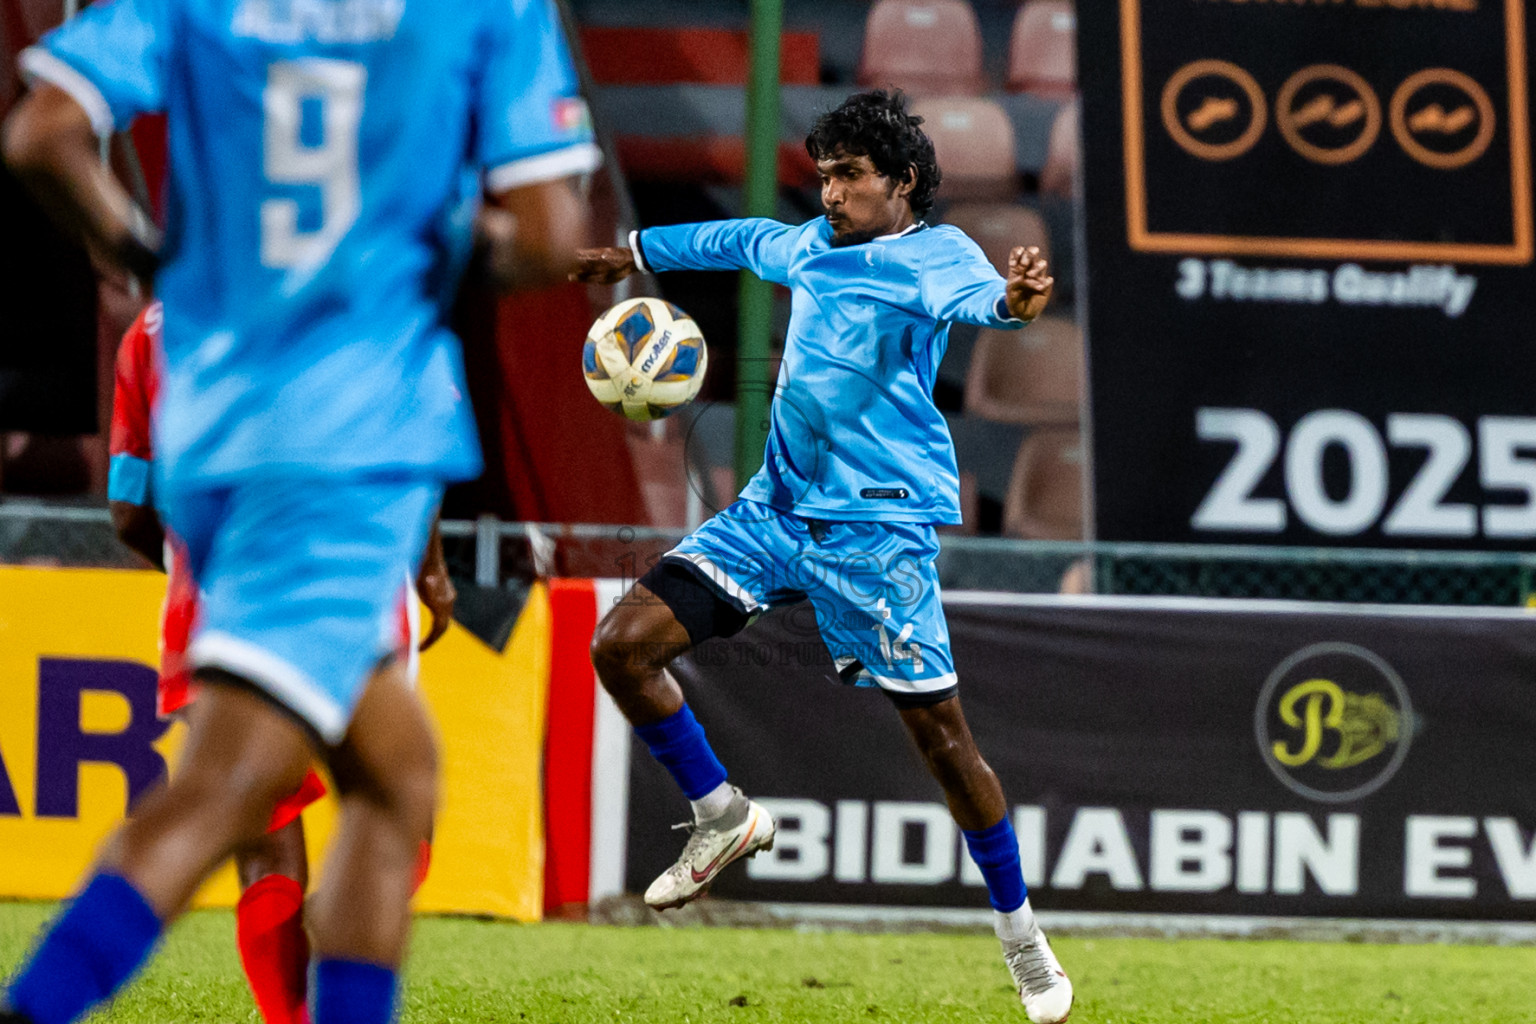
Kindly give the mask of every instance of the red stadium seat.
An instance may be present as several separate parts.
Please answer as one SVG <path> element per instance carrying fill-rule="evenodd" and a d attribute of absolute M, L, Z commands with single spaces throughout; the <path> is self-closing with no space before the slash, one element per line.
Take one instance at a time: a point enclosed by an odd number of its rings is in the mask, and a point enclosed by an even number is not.
<path fill-rule="evenodd" d="M 1076 173 L 1079 163 L 1079 101 L 1075 98 L 1058 110 L 1050 130 L 1046 160 L 1040 174 L 1039 187 L 1041 193 L 1069 199 L 1075 190 Z"/>
<path fill-rule="evenodd" d="M 1081 333 L 1075 323 L 1063 317 L 1043 316 L 1020 331 L 984 329 L 979 333 L 969 366 L 964 399 L 964 412 L 994 421 L 1034 425 L 1073 426 L 1078 425 L 1082 390 L 1083 347 Z"/>
<path fill-rule="evenodd" d="M 912 94 L 976 94 L 983 91 L 981 34 L 976 16 L 967 0 L 877 0 L 867 16 L 858 83 L 872 87 L 896 86 Z"/>
<path fill-rule="evenodd" d="M 1076 19 L 1072 0 L 1028 0 L 1016 15 L 1011 40 L 1007 86 L 1009 90 L 1054 98 L 1069 98 L 1076 90 Z"/>
<path fill-rule="evenodd" d="M 999 104 L 989 99 L 964 97 L 922 98 L 913 104 L 912 111 L 925 119 L 923 128 L 934 143 L 943 178 L 940 193 L 944 199 L 1010 199 L 1018 192 L 1018 178 L 1012 122 Z"/>
<path fill-rule="evenodd" d="M 631 27 L 583 26 L 580 34 L 582 50 L 596 84 L 648 84 L 701 83 L 721 85 L 744 85 L 748 77 L 750 49 L 746 31 L 700 27 Z M 820 81 L 819 37 L 813 32 L 783 32 L 781 38 L 781 83 L 792 85 L 817 85 Z"/>
<path fill-rule="evenodd" d="M 1006 276 L 1009 254 L 1015 246 L 1037 246 L 1048 261 L 1052 255 L 1048 226 L 1038 212 L 1031 208 L 1014 204 L 968 203 L 951 206 L 943 216 L 943 221 L 959 228 L 978 243 L 1000 273 Z"/>
<path fill-rule="evenodd" d="M 1057 540 L 1077 540 L 1083 538 L 1083 481 L 1084 455 L 1081 437 L 1076 429 L 1047 428 L 1033 431 L 1022 443 L 1015 461 L 1003 511 L 1003 532 L 1008 535 L 1032 539 Z"/>

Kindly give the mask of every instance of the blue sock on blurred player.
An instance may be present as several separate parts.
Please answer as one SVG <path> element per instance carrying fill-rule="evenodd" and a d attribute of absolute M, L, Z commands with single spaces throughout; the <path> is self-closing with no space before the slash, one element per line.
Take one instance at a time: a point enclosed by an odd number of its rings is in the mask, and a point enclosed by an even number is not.
<path fill-rule="evenodd" d="M 374 963 L 339 959 L 322 959 L 313 968 L 312 1017 L 315 1024 L 389 1024 L 394 1019 L 398 986 L 396 971 Z"/>
<path fill-rule="evenodd" d="M 982 830 L 962 830 L 971 858 L 980 870 L 988 890 L 992 907 L 1001 913 L 1008 914 L 1022 907 L 1027 897 L 1027 890 L 1023 879 L 1017 839 L 1011 820 L 1006 814 L 997 824 Z"/>
<path fill-rule="evenodd" d="M 71 1024 L 119 990 L 144 962 L 162 932 L 162 922 L 140 893 L 120 875 L 98 873 L 66 908 L 6 990 L 4 1004 L 35 1024 Z"/>
<path fill-rule="evenodd" d="M 635 727 L 636 733 L 647 745 L 651 753 L 670 773 L 690 801 L 696 801 L 717 790 L 726 781 L 727 773 L 709 745 L 702 728 L 685 703 L 676 713 L 659 721 Z"/>

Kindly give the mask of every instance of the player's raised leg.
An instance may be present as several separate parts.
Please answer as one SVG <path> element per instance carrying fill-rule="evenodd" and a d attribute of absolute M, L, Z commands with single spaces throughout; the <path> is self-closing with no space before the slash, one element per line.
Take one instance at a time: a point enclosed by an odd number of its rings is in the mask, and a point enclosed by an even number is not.
<path fill-rule="evenodd" d="M 598 626 L 592 645 L 592 658 L 601 682 L 657 760 L 667 769 L 694 808 L 691 834 L 679 859 L 646 890 L 645 902 L 657 910 L 681 906 L 703 893 L 722 869 L 735 861 L 772 847 L 775 826 L 770 814 L 727 781 L 727 774 L 666 666 L 675 658 L 711 636 L 728 636 L 740 630 L 749 619 L 745 610 L 698 577 L 698 566 L 671 554 L 639 580 Z"/>
<path fill-rule="evenodd" d="M 1023 878 L 1017 841 L 1000 782 L 977 748 L 962 711 L 957 694 L 932 705 L 901 707 L 900 715 L 932 775 L 942 786 L 952 815 L 960 827 L 971 856 L 982 873 L 994 911 L 994 929 L 1003 947 L 1004 957 L 1030 1020 L 1039 1024 L 1056 1024 L 1069 1016 L 1073 996 L 1071 984 L 1034 917 Z"/>

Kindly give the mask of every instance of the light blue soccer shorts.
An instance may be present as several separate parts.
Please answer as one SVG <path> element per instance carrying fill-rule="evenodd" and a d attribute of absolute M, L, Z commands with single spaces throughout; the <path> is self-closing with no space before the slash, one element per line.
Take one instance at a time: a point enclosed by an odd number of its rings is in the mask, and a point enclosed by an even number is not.
<path fill-rule="evenodd" d="M 842 680 L 850 684 L 879 686 L 900 706 L 928 706 L 954 695 L 957 684 L 935 562 L 939 547 L 933 525 L 896 522 L 851 522 L 810 519 L 740 499 L 683 540 L 641 581 L 672 607 L 696 644 L 706 637 L 697 634 L 729 635 L 768 608 L 809 599 L 816 612 L 816 625 Z M 711 591 L 714 600 L 735 610 L 735 616 L 689 608 L 685 575 Z"/>
<path fill-rule="evenodd" d="M 160 495 L 162 515 L 168 527 L 186 544 L 192 573 L 202 592 L 201 609 L 188 652 L 189 667 L 222 670 L 250 682 L 313 728 L 324 741 L 333 745 L 341 741 L 371 673 L 398 649 L 398 605 L 403 579 L 414 578 L 443 489 L 440 483 L 413 477 L 362 476 L 267 479 L 217 487 L 166 485 Z"/>

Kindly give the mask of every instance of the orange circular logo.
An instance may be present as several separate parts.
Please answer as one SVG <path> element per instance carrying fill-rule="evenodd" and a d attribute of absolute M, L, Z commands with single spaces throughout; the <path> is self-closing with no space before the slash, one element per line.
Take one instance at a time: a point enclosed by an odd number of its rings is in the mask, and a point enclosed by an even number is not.
<path fill-rule="evenodd" d="M 1381 104 L 1373 89 L 1360 75 L 1339 65 L 1320 64 L 1304 68 L 1290 77 L 1282 87 L 1276 101 L 1276 121 L 1286 142 L 1305 159 L 1328 165 L 1339 165 L 1351 162 L 1365 153 L 1377 139 L 1382 125 Z"/>
<path fill-rule="evenodd" d="M 1262 91 L 1253 77 L 1237 65 L 1218 60 L 1199 60 L 1184 66 L 1171 77 L 1161 93 L 1161 113 L 1166 130 L 1179 146 L 1198 158 L 1209 161 L 1227 161 L 1242 155 L 1252 148 L 1262 134 L 1267 120 L 1266 102 Z"/>
<path fill-rule="evenodd" d="M 1392 97 L 1390 108 L 1391 127 L 1396 140 L 1412 158 L 1429 167 L 1442 170 L 1454 170 L 1472 163 L 1487 150 L 1494 136 L 1496 120 L 1493 104 L 1487 93 L 1475 80 L 1460 72 L 1444 68 L 1433 68 L 1416 73 L 1403 82 Z"/>

